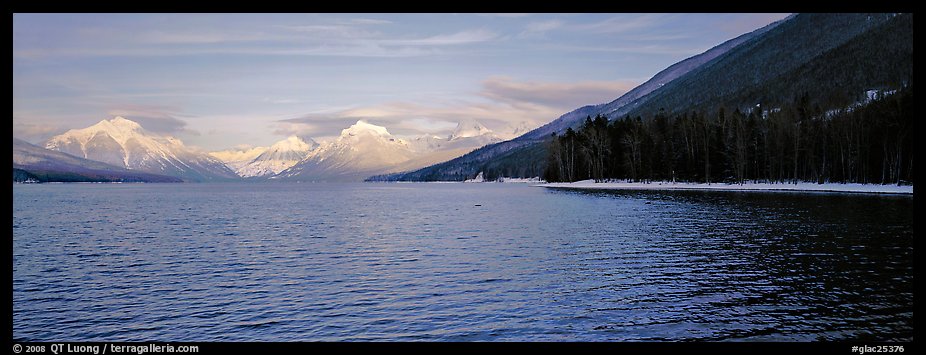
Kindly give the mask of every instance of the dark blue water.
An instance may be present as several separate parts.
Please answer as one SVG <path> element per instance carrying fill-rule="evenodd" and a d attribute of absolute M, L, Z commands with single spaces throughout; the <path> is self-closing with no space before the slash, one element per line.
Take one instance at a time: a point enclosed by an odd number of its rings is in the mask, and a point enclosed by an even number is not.
<path fill-rule="evenodd" d="M 913 340 L 913 198 L 870 195 L 733 192 L 571 192 L 508 184 L 52 184 L 13 186 L 13 338 L 22 341 L 111 341 L 512 340 Z"/>

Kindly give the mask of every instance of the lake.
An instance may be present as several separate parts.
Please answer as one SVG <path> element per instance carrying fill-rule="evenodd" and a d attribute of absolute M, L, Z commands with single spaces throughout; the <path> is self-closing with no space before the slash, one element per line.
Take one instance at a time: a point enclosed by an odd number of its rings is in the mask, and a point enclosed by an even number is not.
<path fill-rule="evenodd" d="M 495 341 L 632 341 L 695 340 L 781 341 L 850 340 L 913 341 L 914 203 L 910 196 L 819 193 L 784 193 L 697 191 L 566 191 L 515 184 L 378 184 L 212 183 L 208 184 L 38 184 L 13 186 L 13 338 L 18 341 L 320 341 L 368 340 Z"/>

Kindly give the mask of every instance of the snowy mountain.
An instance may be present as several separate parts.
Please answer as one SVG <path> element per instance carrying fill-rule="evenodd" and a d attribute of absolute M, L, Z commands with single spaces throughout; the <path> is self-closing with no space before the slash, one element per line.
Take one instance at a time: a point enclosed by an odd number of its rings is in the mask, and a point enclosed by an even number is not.
<path fill-rule="evenodd" d="M 269 147 L 262 146 L 256 147 L 245 145 L 231 149 L 219 151 L 209 152 L 210 155 L 225 163 L 225 165 L 237 173 L 242 168 L 252 162 L 256 158 L 269 149 Z"/>
<path fill-rule="evenodd" d="M 496 143 L 504 140 L 503 138 L 474 119 L 466 119 L 459 122 L 453 132 L 445 138 L 437 135 L 427 134 L 406 139 L 405 140 L 413 151 L 426 155 L 440 152 L 464 150 L 463 153 L 465 153 L 488 144 Z"/>
<path fill-rule="evenodd" d="M 249 177 L 270 176 L 275 175 L 295 165 L 307 157 L 312 151 L 318 147 L 318 143 L 310 138 L 304 138 L 295 136 L 291 136 L 286 139 L 278 142 L 272 145 L 259 155 L 236 170 L 237 174 L 242 177 Z"/>
<path fill-rule="evenodd" d="M 483 125 L 475 120 L 476 119 L 467 119 L 461 120 L 453 132 L 448 138 L 449 141 L 460 140 L 458 139 L 494 135 L 493 132 Z"/>
<path fill-rule="evenodd" d="M 47 141 L 44 147 L 79 157 L 102 162 L 127 169 L 178 177 L 187 181 L 208 181 L 237 178 L 237 175 L 219 160 L 207 154 L 195 151 L 187 147 L 178 139 L 149 132 L 135 122 L 119 116 L 109 120 L 103 120 L 96 124 L 87 128 L 70 130 Z"/>
<path fill-rule="evenodd" d="M 80 158 L 64 153 L 43 148 L 18 139 L 13 138 L 13 161 L 14 181 L 24 181 L 29 180 L 45 182 L 181 182 L 179 178 L 127 170 L 123 168 L 101 162 Z"/>
<path fill-rule="evenodd" d="M 276 175 L 273 179 L 305 181 L 359 181 L 371 176 L 379 174 L 417 169 L 429 165 L 463 154 L 485 145 L 501 141 L 500 137 L 478 122 L 470 119 L 459 123 L 456 130 L 446 138 L 431 134 L 403 139 L 390 134 L 386 128 L 360 120 L 342 131 L 339 137 L 332 141 L 318 146 L 307 154 L 303 160 Z M 271 149 L 264 154 L 270 154 Z"/>
<path fill-rule="evenodd" d="M 321 145 L 309 153 L 305 159 L 278 174 L 275 179 L 306 181 L 361 180 L 366 177 L 375 174 L 388 171 L 393 167 L 413 158 L 416 154 L 406 142 L 391 135 L 384 127 L 370 124 L 361 120 L 343 130 L 338 138 L 332 141 Z"/>
<path fill-rule="evenodd" d="M 413 151 L 421 153 L 425 153 L 444 149 L 448 139 L 443 137 L 431 134 L 423 134 L 423 135 L 412 137 L 405 139 L 406 142 Z"/>
<path fill-rule="evenodd" d="M 515 125 L 510 126 L 510 134 L 507 138 L 513 138 L 518 137 L 530 131 L 537 127 L 532 125 L 526 121 L 521 121 Z"/>

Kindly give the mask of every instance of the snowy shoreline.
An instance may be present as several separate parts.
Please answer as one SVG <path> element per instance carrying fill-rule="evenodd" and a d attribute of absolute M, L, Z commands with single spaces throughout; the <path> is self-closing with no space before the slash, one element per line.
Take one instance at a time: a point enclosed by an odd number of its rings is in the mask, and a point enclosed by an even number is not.
<path fill-rule="evenodd" d="M 759 191 L 782 192 L 829 192 L 852 193 L 901 194 L 913 194 L 913 186 L 882 185 L 849 183 L 845 184 L 835 183 L 820 184 L 803 182 L 798 184 L 778 183 L 751 183 L 737 184 L 715 183 L 710 184 L 700 183 L 684 183 L 662 182 L 641 183 L 623 182 L 616 182 L 596 183 L 591 179 L 570 183 L 556 183 L 538 184 L 532 186 L 551 188 L 578 189 L 627 190 L 711 190 L 734 191 Z"/>

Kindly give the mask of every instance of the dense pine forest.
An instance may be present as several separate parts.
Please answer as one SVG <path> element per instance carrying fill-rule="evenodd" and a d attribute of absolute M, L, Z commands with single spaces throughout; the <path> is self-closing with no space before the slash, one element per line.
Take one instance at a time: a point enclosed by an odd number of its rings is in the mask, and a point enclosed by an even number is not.
<path fill-rule="evenodd" d="M 636 181 L 744 182 L 749 181 L 772 182 L 795 182 L 799 181 L 895 184 L 912 184 L 914 180 L 913 167 L 913 86 L 909 85 L 897 91 L 870 92 L 857 103 L 839 110 L 824 110 L 812 103 L 808 93 L 795 97 L 791 103 L 773 108 L 758 106 L 745 113 L 737 109 L 731 112 L 722 108 L 713 113 L 693 112 L 670 116 L 661 111 L 652 117 L 630 117 L 609 121 L 602 116 L 588 117 L 578 130 L 568 129 L 564 135 L 553 135 L 548 146 L 547 166 L 543 177 L 548 181 L 563 181 L 621 179 Z"/>

